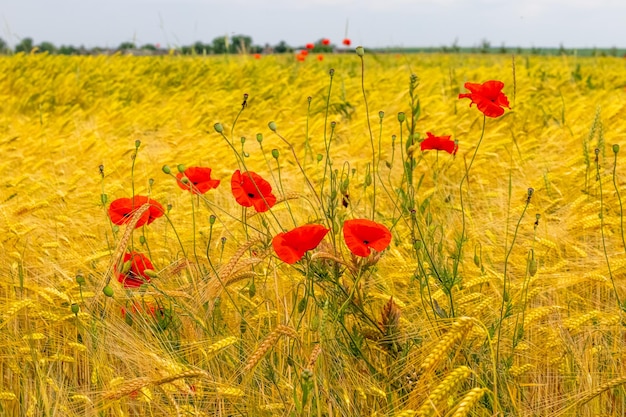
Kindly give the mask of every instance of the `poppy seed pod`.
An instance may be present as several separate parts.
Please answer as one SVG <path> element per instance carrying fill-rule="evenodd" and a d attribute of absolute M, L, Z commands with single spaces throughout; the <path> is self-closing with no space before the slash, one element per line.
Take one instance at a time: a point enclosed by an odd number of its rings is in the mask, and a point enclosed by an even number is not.
<path fill-rule="evenodd" d="M 220 123 L 216 123 L 214 126 L 214 130 L 218 133 L 222 133 L 223 131 L 223 125 Z"/>
<path fill-rule="evenodd" d="M 619 144 L 614 144 L 613 146 L 612 144 L 612 149 L 615 154 L 617 154 L 619 152 L 620 146 Z"/>
<path fill-rule="evenodd" d="M 403 112 L 399 112 L 398 115 L 398 121 L 401 123 L 403 123 L 406 119 L 405 113 Z"/>
<path fill-rule="evenodd" d="M 272 149 L 271 153 L 273 158 L 276 159 L 280 158 L 279 157 L 279 153 L 278 149 Z"/>
<path fill-rule="evenodd" d="M 113 297 L 114 294 L 114 290 L 113 289 L 110 285 L 106 285 L 103 289 L 103 292 L 105 296 L 109 297 Z"/>
<path fill-rule="evenodd" d="M 184 164 L 180 164 L 176 166 L 178 167 L 177 168 L 180 173 L 184 173 L 186 168 Z"/>
<path fill-rule="evenodd" d="M 363 57 L 364 55 L 364 48 L 362 46 L 358 46 L 355 51 L 356 51 L 356 53 L 359 57 Z"/>
<path fill-rule="evenodd" d="M 163 165 L 162 170 L 164 173 L 168 175 L 171 174 L 171 170 L 169 166 L 167 165 Z"/>
<path fill-rule="evenodd" d="M 270 121 L 268 124 L 269 129 L 274 132 L 276 132 L 277 128 L 277 126 L 275 122 L 274 121 Z"/>
<path fill-rule="evenodd" d="M 77 314 L 79 312 L 80 308 L 78 304 L 77 303 L 73 303 L 71 306 L 71 309 L 72 313 Z"/>

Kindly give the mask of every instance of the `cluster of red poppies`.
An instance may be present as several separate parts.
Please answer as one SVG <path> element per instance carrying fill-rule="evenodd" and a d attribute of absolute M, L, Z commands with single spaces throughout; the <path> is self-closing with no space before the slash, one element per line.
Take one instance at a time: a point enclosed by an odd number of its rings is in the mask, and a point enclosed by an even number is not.
<path fill-rule="evenodd" d="M 305 45 L 305 49 L 300 50 L 296 55 L 296 59 L 299 61 L 305 61 L 310 52 L 314 50 L 316 46 L 314 43 L 308 43 Z M 331 42 L 328 38 L 324 38 L 320 41 L 322 46 L 330 46 Z M 347 47 L 351 45 L 351 40 L 348 38 L 343 38 L 342 44 Z M 322 61 L 324 57 L 322 54 L 317 54 L 317 60 Z"/>
<path fill-rule="evenodd" d="M 469 98 L 471 101 L 470 106 L 475 103 L 478 109 L 487 117 L 496 118 L 504 115 L 504 108 L 510 108 L 508 100 L 502 91 L 504 84 L 500 81 L 490 80 L 482 84 L 466 82 L 463 86 L 471 92 L 469 93 L 459 94 L 458 99 Z M 422 151 L 429 150 L 445 151 L 451 154 L 455 155 L 458 149 L 458 144 L 454 141 L 450 139 L 450 136 L 434 136 L 431 132 L 427 132 L 427 138 L 420 143 L 420 147 Z"/>
<path fill-rule="evenodd" d="M 300 260 L 306 252 L 317 247 L 330 229 L 320 224 L 307 224 L 286 232 L 279 233 L 272 239 L 272 245 L 279 259 L 287 263 L 292 264 Z M 343 228 L 344 239 L 348 248 L 355 256 L 366 257 L 370 255 L 371 249 L 380 252 L 387 248 L 391 240 L 391 233 L 384 225 L 365 219 L 345 220 Z M 258 212 L 266 212 L 276 204 L 277 200 L 269 183 L 255 172 L 235 170 L 231 178 L 231 191 L 237 203 L 244 207 L 252 207 Z M 135 223 L 135 228 L 150 224 L 164 213 L 163 206 L 158 202 L 147 197 L 138 195 L 131 198 L 119 198 L 112 202 L 107 211 L 113 224 L 122 225 L 129 223 L 141 207 L 148 203 L 148 208 L 143 212 Z M 156 274 L 152 263 L 143 253 L 132 251 L 125 254 L 117 268 L 118 272 L 118 280 L 125 288 L 137 288 L 151 280 Z M 201 167 L 189 167 L 176 175 L 178 187 L 196 194 L 202 194 L 219 186 L 221 180 L 211 179 L 211 168 Z"/>

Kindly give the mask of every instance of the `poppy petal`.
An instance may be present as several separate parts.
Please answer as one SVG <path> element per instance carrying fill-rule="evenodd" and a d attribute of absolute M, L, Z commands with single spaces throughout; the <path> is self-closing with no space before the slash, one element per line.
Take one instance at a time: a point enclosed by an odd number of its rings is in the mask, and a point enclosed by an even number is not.
<path fill-rule="evenodd" d="M 344 239 L 350 251 L 356 256 L 367 257 L 370 253 L 370 248 L 380 252 L 384 250 L 389 246 L 392 237 L 391 233 L 387 227 L 379 223 L 366 219 L 345 220 L 343 228 Z"/>
<path fill-rule="evenodd" d="M 330 229 L 318 224 L 310 224 L 298 227 L 288 232 L 277 234 L 272 241 L 273 247 L 278 257 L 285 263 L 292 264 L 300 260 L 306 252 L 317 247 L 321 241 L 329 231 Z"/>

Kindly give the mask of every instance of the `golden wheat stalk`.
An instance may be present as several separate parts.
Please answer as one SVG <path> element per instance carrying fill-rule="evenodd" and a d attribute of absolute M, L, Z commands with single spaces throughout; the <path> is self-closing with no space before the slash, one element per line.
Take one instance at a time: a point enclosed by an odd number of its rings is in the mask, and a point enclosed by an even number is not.
<path fill-rule="evenodd" d="M 420 366 L 420 372 L 425 373 L 436 367 L 450 350 L 455 343 L 462 340 L 467 334 L 473 325 L 472 319 L 468 317 L 460 317 L 452 326 L 450 330 L 444 335 L 423 361 Z"/>
<path fill-rule="evenodd" d="M 146 203 L 137 209 L 127 224 L 123 234 L 118 244 L 113 256 L 101 281 L 95 288 L 95 293 L 89 306 L 90 309 L 96 306 L 100 298 L 103 294 L 103 290 L 110 280 L 119 261 L 125 252 L 133 230 L 134 230 L 137 223 L 143 214 L 149 209 L 150 203 Z"/>
<path fill-rule="evenodd" d="M 298 335 L 294 329 L 284 325 L 278 325 L 263 341 L 255 351 L 250 356 L 243 368 L 243 372 L 248 372 L 254 368 L 265 354 L 273 347 L 281 335 L 283 335 L 297 339 Z"/>
<path fill-rule="evenodd" d="M 309 371 L 313 371 L 314 368 L 318 357 L 322 351 L 321 346 L 320 344 L 317 344 L 313 349 L 309 358 L 309 359 L 308 363 L 306 367 Z"/>
<path fill-rule="evenodd" d="M 435 389 L 431 393 L 423 404 L 418 410 L 416 416 L 427 416 L 435 412 L 436 415 L 444 414 L 438 409 L 440 405 L 450 394 L 454 388 L 471 374 L 471 370 L 466 366 L 460 366 L 449 373 Z"/>
<path fill-rule="evenodd" d="M 575 406 L 578 407 L 584 404 L 603 393 L 613 388 L 617 387 L 626 383 L 626 376 L 620 377 L 616 379 L 612 380 L 601 385 L 592 391 L 586 394 L 575 402 Z"/>
<path fill-rule="evenodd" d="M 476 403 L 484 394 L 487 390 L 484 388 L 478 388 L 478 387 L 470 390 L 463 398 L 460 402 L 455 412 L 451 417 L 464 417 L 468 415 L 470 410 Z"/>
<path fill-rule="evenodd" d="M 115 390 L 104 394 L 102 398 L 105 400 L 117 400 L 129 395 L 134 392 L 138 391 L 151 383 L 151 379 L 147 377 L 140 377 L 131 380 L 127 382 Z"/>
<path fill-rule="evenodd" d="M 221 268 L 218 274 L 220 279 L 223 280 L 227 278 L 233 271 L 235 267 L 245 252 L 254 245 L 262 241 L 259 239 L 251 239 L 240 246 L 233 256 L 231 258 L 228 263 Z"/>

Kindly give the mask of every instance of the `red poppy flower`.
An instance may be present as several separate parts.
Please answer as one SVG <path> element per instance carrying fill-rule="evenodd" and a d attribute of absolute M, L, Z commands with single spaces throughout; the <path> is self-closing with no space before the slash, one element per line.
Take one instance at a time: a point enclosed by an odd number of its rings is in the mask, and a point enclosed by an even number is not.
<path fill-rule="evenodd" d="M 349 38 L 345 38 L 344 40 L 343 38 L 342 44 L 346 46 L 350 46 L 351 44 L 351 40 Z"/>
<path fill-rule="evenodd" d="M 300 62 L 304 62 L 306 58 L 306 55 L 300 53 L 296 55 L 296 59 Z"/>
<path fill-rule="evenodd" d="M 155 270 L 149 259 L 143 253 L 132 251 L 125 254 L 120 265 L 117 266 L 117 270 L 122 272 L 118 272 L 118 281 L 126 288 L 138 288 L 143 284 L 150 281 L 151 278 L 145 272 L 145 270 Z M 130 268 L 124 267 L 130 261 Z"/>
<path fill-rule="evenodd" d="M 317 59 L 318 61 L 322 61 L 324 58 L 325 57 L 321 54 L 319 54 L 318 56 L 317 54 Z"/>
<path fill-rule="evenodd" d="M 137 222 L 134 228 L 138 228 L 146 224 L 150 224 L 157 218 L 162 216 L 164 212 L 164 209 L 162 205 L 156 201 L 144 196 L 138 196 L 138 195 L 131 198 L 120 198 L 113 201 L 110 205 L 108 211 L 109 216 L 112 222 L 117 225 L 122 225 L 128 223 L 133 216 L 136 210 L 148 202 L 150 205 L 148 210 L 144 212 Z"/>
<path fill-rule="evenodd" d="M 427 132 L 427 138 L 422 141 L 420 145 L 421 151 L 428 150 L 442 150 L 454 155 L 457 153 L 458 147 L 456 143 L 450 139 L 450 136 L 434 136 L 431 132 Z"/>
<path fill-rule="evenodd" d="M 255 59 L 261 59 L 262 55 L 259 53 L 255 53 L 254 56 Z"/>
<path fill-rule="evenodd" d="M 273 238 L 272 243 L 274 249 L 278 257 L 285 263 L 292 264 L 298 261 L 304 256 L 305 252 L 316 248 L 321 241 L 330 230 L 319 224 L 310 224 L 298 227 L 288 232 L 283 232 L 278 234 Z"/>
<path fill-rule="evenodd" d="M 306 46 L 306 49 L 312 49 L 310 50 L 314 49 L 315 45 L 312 43 L 308 43 L 304 46 Z"/>
<path fill-rule="evenodd" d="M 305 49 L 306 50 L 301 50 L 299 54 L 305 56 L 307 56 L 309 53 L 309 51 Z"/>
<path fill-rule="evenodd" d="M 370 255 L 370 248 L 380 252 L 384 250 L 389 246 L 392 237 L 391 233 L 387 227 L 381 224 L 365 219 L 345 220 L 343 227 L 344 240 L 349 249 L 355 256 L 366 257 Z"/>
<path fill-rule="evenodd" d="M 184 173 L 179 173 L 176 175 L 177 179 L 177 183 L 183 190 L 190 190 L 195 194 L 205 194 L 208 190 L 216 188 L 220 184 L 220 180 L 211 179 L 211 168 L 199 167 L 189 167 L 185 169 Z M 187 183 L 182 182 L 183 177 L 186 177 L 188 181 Z"/>
<path fill-rule="evenodd" d="M 242 173 L 238 170 L 234 172 L 231 181 L 231 186 L 232 192 L 237 202 L 244 207 L 254 207 L 257 212 L 264 212 L 273 207 L 276 202 L 276 198 L 272 193 L 271 185 L 259 175 L 250 171 Z"/>
<path fill-rule="evenodd" d="M 322 42 L 322 45 L 326 46 L 330 45 L 330 40 L 326 38 L 323 38 L 321 44 Z"/>
<path fill-rule="evenodd" d="M 495 118 L 501 116 L 504 112 L 504 107 L 509 108 L 510 109 L 508 100 L 502 91 L 504 83 L 500 81 L 490 80 L 482 84 L 466 82 L 464 85 L 471 93 L 459 94 L 459 99 L 466 98 L 471 98 L 470 108 L 472 104 L 476 104 L 478 108 L 485 116 Z"/>

